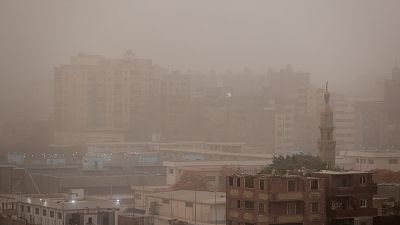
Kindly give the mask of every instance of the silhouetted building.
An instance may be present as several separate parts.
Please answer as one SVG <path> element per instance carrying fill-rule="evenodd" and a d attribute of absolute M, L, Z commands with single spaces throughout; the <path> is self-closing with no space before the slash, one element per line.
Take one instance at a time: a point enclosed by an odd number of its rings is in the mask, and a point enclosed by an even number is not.
<path fill-rule="evenodd" d="M 187 75 L 165 70 L 153 64 L 151 60 L 135 58 L 131 51 L 127 51 L 122 59 L 107 59 L 101 56 L 80 54 L 71 58 L 71 64 L 56 67 L 54 77 L 55 89 L 54 112 L 56 129 L 55 138 L 55 144 L 66 144 L 88 142 L 85 138 L 86 133 L 90 133 L 92 137 L 98 135 L 100 140 L 116 134 L 123 134 L 121 139 L 136 140 L 150 140 L 153 135 L 157 135 L 171 139 L 178 139 L 187 136 L 187 130 L 183 130 L 187 121 L 190 93 L 190 81 Z M 113 137 L 120 141 L 121 137 Z"/>
<path fill-rule="evenodd" d="M 384 87 L 384 101 L 386 113 L 386 131 L 385 135 L 387 148 L 391 148 L 400 149 L 400 100 L 399 102 L 400 96 L 400 68 L 396 65 L 392 71 L 392 79 L 386 79 Z"/>

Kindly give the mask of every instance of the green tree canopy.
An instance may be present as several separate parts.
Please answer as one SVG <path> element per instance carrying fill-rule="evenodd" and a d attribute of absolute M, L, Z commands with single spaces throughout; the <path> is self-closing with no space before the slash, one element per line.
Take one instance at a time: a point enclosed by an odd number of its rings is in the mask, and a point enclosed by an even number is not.
<path fill-rule="evenodd" d="M 288 170 L 298 170 L 303 168 L 311 170 L 318 170 L 316 171 L 322 170 L 327 168 L 327 164 L 324 162 L 318 157 L 308 154 L 298 153 L 300 154 L 295 154 L 283 156 L 279 155 L 280 156 L 274 156 L 273 159 L 272 164 L 268 165 L 260 172 L 270 174 L 271 174 L 274 170 L 276 174 L 283 174 Z"/>

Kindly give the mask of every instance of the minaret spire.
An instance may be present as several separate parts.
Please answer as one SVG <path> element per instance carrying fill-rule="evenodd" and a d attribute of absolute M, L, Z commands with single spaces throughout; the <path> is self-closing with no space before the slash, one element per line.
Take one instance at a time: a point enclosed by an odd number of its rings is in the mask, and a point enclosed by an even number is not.
<path fill-rule="evenodd" d="M 323 161 L 327 162 L 329 168 L 335 168 L 335 152 L 336 142 L 333 135 L 334 126 L 333 119 L 333 112 L 329 104 L 330 96 L 328 89 L 328 82 L 326 82 L 325 89 L 324 97 L 325 103 L 325 109 L 321 112 L 320 125 L 319 127 L 320 131 L 320 137 L 318 141 L 319 156 Z"/>

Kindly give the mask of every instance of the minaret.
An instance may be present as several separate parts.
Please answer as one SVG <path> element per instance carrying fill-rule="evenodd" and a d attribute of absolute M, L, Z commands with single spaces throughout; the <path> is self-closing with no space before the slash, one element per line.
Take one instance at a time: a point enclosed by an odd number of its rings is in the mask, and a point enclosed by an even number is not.
<path fill-rule="evenodd" d="M 329 104 L 329 99 L 330 95 L 328 91 L 328 81 L 326 84 L 326 90 L 324 95 L 325 105 L 325 109 L 321 112 L 320 125 L 319 127 L 321 136 L 318 140 L 319 157 L 323 161 L 327 162 L 329 168 L 335 168 L 335 152 L 336 142 L 333 136 L 334 127 L 333 120 L 333 112 Z"/>

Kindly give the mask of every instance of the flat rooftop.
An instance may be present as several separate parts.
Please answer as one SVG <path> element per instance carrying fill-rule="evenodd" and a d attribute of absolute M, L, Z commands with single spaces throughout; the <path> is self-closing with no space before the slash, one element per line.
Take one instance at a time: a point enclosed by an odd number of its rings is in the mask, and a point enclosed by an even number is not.
<path fill-rule="evenodd" d="M 226 203 L 226 193 L 224 192 L 218 192 L 200 191 L 182 190 L 178 190 L 180 191 L 165 192 L 150 194 L 146 196 L 151 197 L 152 197 L 164 199 L 181 201 L 201 203 L 204 204 L 222 204 Z"/>

